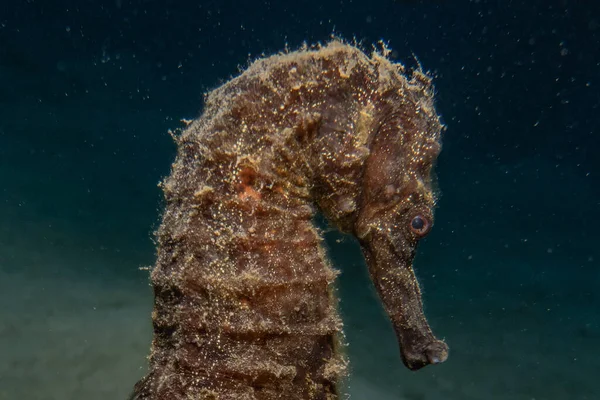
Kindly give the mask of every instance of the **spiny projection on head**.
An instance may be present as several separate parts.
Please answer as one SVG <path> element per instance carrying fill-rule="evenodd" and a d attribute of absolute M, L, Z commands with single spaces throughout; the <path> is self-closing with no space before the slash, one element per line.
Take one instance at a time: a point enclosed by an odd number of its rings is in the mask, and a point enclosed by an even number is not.
<path fill-rule="evenodd" d="M 147 400 L 217 399 L 222 400 L 339 399 L 337 384 L 348 366 L 338 342 L 342 327 L 332 286 L 337 275 L 326 256 L 320 234 L 312 222 L 318 210 L 342 231 L 354 234 L 361 244 L 373 282 L 396 331 L 404 364 L 412 370 L 447 359 L 447 345 L 434 337 L 423 314 L 420 291 L 411 266 L 418 240 L 427 234 L 433 224 L 431 170 L 440 150 L 441 125 L 435 110 L 430 78 L 419 70 L 407 74 L 402 66 L 387 60 L 386 55 L 375 52 L 370 57 L 357 48 L 335 40 L 327 45 L 256 60 L 245 72 L 208 94 L 203 114 L 176 137 L 178 152 L 170 174 L 162 184 L 167 205 L 157 235 L 158 255 L 151 277 L 155 295 L 153 319 L 154 335 L 147 375 L 136 384 L 132 399 Z"/>

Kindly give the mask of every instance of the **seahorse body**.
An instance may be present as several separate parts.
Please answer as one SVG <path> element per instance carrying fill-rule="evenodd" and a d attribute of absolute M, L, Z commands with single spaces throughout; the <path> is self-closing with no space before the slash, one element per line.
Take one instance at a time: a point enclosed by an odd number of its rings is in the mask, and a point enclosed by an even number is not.
<path fill-rule="evenodd" d="M 336 384 L 348 364 L 337 347 L 342 325 L 337 309 L 333 286 L 337 272 L 331 267 L 312 219 L 318 210 L 343 231 L 354 233 L 362 244 L 372 278 L 398 334 L 404 362 L 411 369 L 446 360 L 447 346 L 434 338 L 423 315 L 420 294 L 411 266 L 416 242 L 431 226 L 433 202 L 430 177 L 431 167 L 438 154 L 441 125 L 435 111 L 430 79 L 418 70 L 407 76 L 403 68 L 375 52 L 370 58 L 358 48 L 335 41 L 326 46 L 273 56 L 254 62 L 244 73 L 208 94 L 203 114 L 177 138 L 178 153 L 170 175 L 162 184 L 167 204 L 158 233 L 158 259 L 151 276 L 155 294 L 153 317 L 154 335 L 148 375 L 136 384 L 132 400 L 217 399 L 221 400 L 338 399 Z"/>

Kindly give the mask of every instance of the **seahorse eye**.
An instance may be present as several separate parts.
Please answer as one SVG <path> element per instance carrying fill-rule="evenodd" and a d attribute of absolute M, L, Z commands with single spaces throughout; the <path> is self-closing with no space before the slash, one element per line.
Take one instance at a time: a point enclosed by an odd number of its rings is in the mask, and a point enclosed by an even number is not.
<path fill-rule="evenodd" d="M 421 237 L 425 236 L 429 232 L 431 228 L 431 224 L 428 218 L 422 215 L 417 215 L 413 217 L 410 226 L 411 230 L 417 235 Z"/>

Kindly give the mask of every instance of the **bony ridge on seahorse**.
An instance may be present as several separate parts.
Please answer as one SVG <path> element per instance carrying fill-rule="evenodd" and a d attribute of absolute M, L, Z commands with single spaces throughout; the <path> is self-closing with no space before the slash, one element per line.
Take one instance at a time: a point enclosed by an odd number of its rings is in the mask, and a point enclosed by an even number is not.
<path fill-rule="evenodd" d="M 207 399 L 231 400 L 308 399 L 339 399 L 337 384 L 348 366 L 338 343 L 342 329 L 332 285 L 338 272 L 331 267 L 312 219 L 318 210 L 340 229 L 359 238 L 373 282 L 396 331 L 404 364 L 412 370 L 447 360 L 447 345 L 434 337 L 423 313 L 420 291 L 411 265 L 418 241 L 432 229 L 434 201 L 431 180 L 432 167 L 440 151 L 441 124 L 435 111 L 431 79 L 418 69 L 407 75 L 403 67 L 375 51 L 370 57 L 357 48 L 335 40 L 327 45 L 259 59 L 240 75 L 208 94 L 203 114 L 176 137 L 178 152 L 170 174 L 162 183 L 166 204 L 161 225 L 156 234 L 158 244 L 157 261 L 151 275 L 155 296 L 153 319 L 154 336 L 147 375 L 136 384 L 132 399 L 159 400 Z"/>

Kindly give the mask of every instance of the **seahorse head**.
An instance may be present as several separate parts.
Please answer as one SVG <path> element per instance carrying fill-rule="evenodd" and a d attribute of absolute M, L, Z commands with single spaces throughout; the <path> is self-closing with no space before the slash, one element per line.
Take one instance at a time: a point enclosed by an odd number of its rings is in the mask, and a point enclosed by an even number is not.
<path fill-rule="evenodd" d="M 427 235 L 433 226 L 435 198 L 432 182 L 432 170 L 441 148 L 440 137 L 443 128 L 434 106 L 434 93 L 430 77 L 418 69 L 408 75 L 402 65 L 393 63 L 382 54 L 374 53 L 370 58 L 357 49 L 332 43 L 319 67 L 333 65 L 322 93 L 327 93 L 317 126 L 320 149 L 316 153 L 316 191 L 318 207 L 328 219 L 343 231 L 352 233 L 359 239 L 372 279 L 397 334 L 404 364 L 412 370 L 446 361 L 449 349 L 444 342 L 435 338 L 424 315 L 419 286 L 413 270 L 413 260 L 419 241 Z"/>
<path fill-rule="evenodd" d="M 424 315 L 420 291 L 412 266 L 413 260 L 418 242 L 429 233 L 433 225 L 433 212 L 435 201 L 431 178 L 432 168 L 440 150 L 440 134 L 442 127 L 433 105 L 433 94 L 429 77 L 417 70 L 404 88 L 391 89 L 376 100 L 378 110 L 363 174 L 361 198 L 353 231 L 361 243 L 372 279 L 398 336 L 403 362 L 408 368 L 415 370 L 427 365 L 445 361 L 448 353 L 448 345 L 434 337 Z"/>

